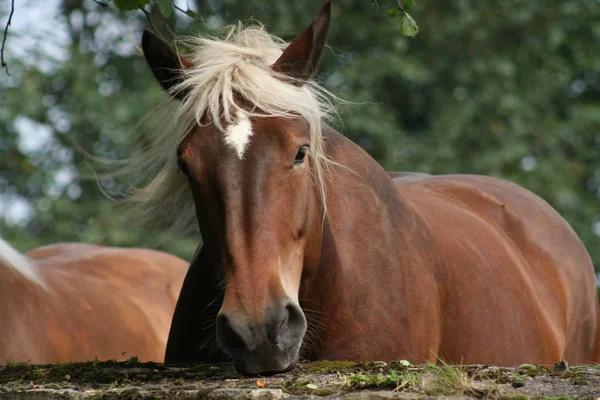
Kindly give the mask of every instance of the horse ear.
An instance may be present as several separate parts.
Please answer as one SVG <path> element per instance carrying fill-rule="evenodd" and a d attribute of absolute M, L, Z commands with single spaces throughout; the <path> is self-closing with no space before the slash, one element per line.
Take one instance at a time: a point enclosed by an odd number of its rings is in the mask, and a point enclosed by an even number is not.
<path fill-rule="evenodd" d="M 179 91 L 174 93 L 170 91 L 174 86 L 182 82 L 183 78 L 182 71 L 189 68 L 193 67 L 192 63 L 182 56 L 178 55 L 165 41 L 152 31 L 145 29 L 142 38 L 142 47 L 144 55 L 154 75 L 163 88 L 174 97 L 181 100 L 185 97 L 186 93 Z"/>
<path fill-rule="evenodd" d="M 304 31 L 288 46 L 280 57 L 271 67 L 275 71 L 291 77 L 300 82 L 310 79 L 316 71 L 327 40 L 328 33 L 331 16 L 331 0 L 327 0 L 318 12 L 310 26 Z"/>

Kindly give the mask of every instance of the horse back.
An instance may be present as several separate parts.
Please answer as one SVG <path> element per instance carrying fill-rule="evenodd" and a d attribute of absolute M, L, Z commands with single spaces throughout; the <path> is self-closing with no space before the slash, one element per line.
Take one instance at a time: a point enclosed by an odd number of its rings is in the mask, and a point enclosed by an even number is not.
<path fill-rule="evenodd" d="M 21 289 L 21 296 L 15 297 L 9 309 L 18 314 L 11 324 L 12 333 L 22 331 L 9 349 L 15 353 L 12 358 L 26 358 L 37 363 L 93 360 L 94 358 L 123 360 L 135 356 L 144 361 L 162 361 L 171 320 L 177 299 L 187 268 L 187 262 L 176 257 L 161 252 L 142 249 L 113 248 L 83 244 L 68 243 L 46 246 L 30 252 L 26 255 L 36 264 L 47 287 L 47 292 L 33 286 Z"/>
<path fill-rule="evenodd" d="M 506 364 L 520 357 L 516 349 L 526 348 L 536 340 L 546 341 L 547 347 L 531 357 L 539 362 L 564 358 L 573 363 L 590 361 L 597 329 L 595 274 L 590 257 L 576 234 L 563 218 L 541 198 L 515 184 L 500 179 L 471 175 L 437 175 L 396 174 L 392 177 L 400 195 L 424 221 L 431 233 L 443 263 L 439 276 L 443 281 L 444 329 L 464 330 L 467 325 L 472 338 L 451 338 L 441 345 L 440 353 L 445 353 L 447 359 L 453 359 L 452 348 L 470 349 L 462 354 L 480 354 L 482 359 L 489 359 L 488 352 L 504 351 Z M 513 332 L 503 336 L 507 343 L 499 343 L 502 349 L 493 349 L 472 339 L 476 337 L 487 338 L 499 336 L 497 330 L 507 326 Z M 468 360 L 452 360 L 456 362 L 477 362 L 477 356 Z M 514 310 L 503 315 L 497 315 L 496 310 Z M 541 330 L 544 337 L 536 337 Z"/>

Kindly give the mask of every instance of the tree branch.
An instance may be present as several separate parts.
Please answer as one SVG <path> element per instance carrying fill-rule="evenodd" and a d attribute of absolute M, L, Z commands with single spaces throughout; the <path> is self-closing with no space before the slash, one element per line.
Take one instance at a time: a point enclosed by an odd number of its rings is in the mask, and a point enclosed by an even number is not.
<path fill-rule="evenodd" d="M 106 3 L 104 3 L 100 1 L 96 0 L 92 0 L 92 1 L 105 8 L 109 7 L 110 6 Z"/>
<path fill-rule="evenodd" d="M 182 8 L 179 7 L 172 1 L 170 2 L 173 7 L 183 13 L 187 13 L 187 11 L 182 9 Z"/>
<path fill-rule="evenodd" d="M 1 67 L 5 68 L 7 75 L 10 75 L 8 68 L 8 64 L 5 62 L 4 55 L 5 45 L 8 33 L 8 30 L 11 24 L 12 19 L 14 12 L 14 0 L 11 0 L 11 9 L 7 23 L 5 27 L 4 32 L 2 43 L 0 51 L 0 55 Z"/>
<path fill-rule="evenodd" d="M 175 9 L 188 16 L 189 17 L 191 17 L 189 12 L 194 13 L 192 14 L 198 18 L 193 18 L 198 20 L 204 23 L 204 20 L 201 15 L 195 12 L 189 8 L 189 4 L 188 6 L 188 10 L 185 10 L 178 6 L 177 6 L 173 0 L 169 0 L 169 2 Z"/>
<path fill-rule="evenodd" d="M 144 13 L 153 31 L 158 33 L 158 32 L 155 27 L 152 21 L 151 20 L 150 15 L 142 6 L 138 6 L 140 10 Z"/>

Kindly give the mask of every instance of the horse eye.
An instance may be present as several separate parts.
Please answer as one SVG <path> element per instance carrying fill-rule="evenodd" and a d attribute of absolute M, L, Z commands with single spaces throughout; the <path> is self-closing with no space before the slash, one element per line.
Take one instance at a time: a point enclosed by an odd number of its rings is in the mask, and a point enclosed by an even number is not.
<path fill-rule="evenodd" d="M 308 146 L 302 146 L 298 151 L 295 157 L 294 164 L 297 165 L 301 164 L 304 162 L 306 155 L 308 152 Z"/>
<path fill-rule="evenodd" d="M 183 160 L 179 159 L 177 160 L 178 166 L 179 168 L 185 177 L 188 181 L 192 179 L 191 178 L 187 166 Z"/>

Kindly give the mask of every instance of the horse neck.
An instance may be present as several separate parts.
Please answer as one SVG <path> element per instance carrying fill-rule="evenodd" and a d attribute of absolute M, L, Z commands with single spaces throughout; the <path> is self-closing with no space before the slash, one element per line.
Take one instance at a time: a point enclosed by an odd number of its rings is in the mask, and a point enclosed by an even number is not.
<path fill-rule="evenodd" d="M 412 216 L 412 208 L 403 198 L 387 172 L 367 153 L 363 149 L 335 130 L 329 128 L 324 131 L 328 157 L 333 163 L 327 168 L 328 172 L 326 179 L 326 202 L 327 206 L 326 221 L 332 228 L 333 237 L 341 235 L 338 229 L 340 224 L 355 223 L 360 220 L 361 231 L 381 230 L 382 211 L 387 211 L 390 218 L 393 214 L 394 218 Z"/>
<path fill-rule="evenodd" d="M 403 199 L 386 171 L 361 148 L 341 134 L 330 128 L 325 128 L 324 137 L 327 148 L 327 158 L 333 162 L 325 166 L 326 206 L 325 221 L 320 220 L 318 225 L 322 228 L 311 242 L 319 241 L 319 252 L 313 250 L 318 246 L 310 246 L 311 255 L 306 259 L 318 259 L 318 282 L 329 282 L 338 279 L 341 285 L 346 284 L 339 275 L 354 262 L 350 258 L 354 255 L 359 258 L 363 256 L 358 253 L 368 253 L 371 247 L 390 245 L 389 239 L 402 233 L 395 230 L 400 229 L 404 220 L 415 221 L 411 206 Z M 399 247 L 394 243 L 394 249 Z"/>
<path fill-rule="evenodd" d="M 301 286 L 299 298 L 309 324 L 309 331 L 327 345 L 308 345 L 302 350 L 308 358 L 344 357 L 344 346 L 352 346 L 343 330 L 363 321 L 387 320 L 388 306 L 394 308 L 394 318 L 402 329 L 408 329 L 409 310 L 418 308 L 421 275 L 430 272 L 435 262 L 434 245 L 427 226 L 413 204 L 404 198 L 386 171 L 362 149 L 340 134 L 332 130 L 326 130 L 325 135 L 328 157 L 334 162 L 342 165 L 331 164 L 326 178 L 326 189 L 327 207 L 321 235 L 317 268 L 309 268 Z"/>

